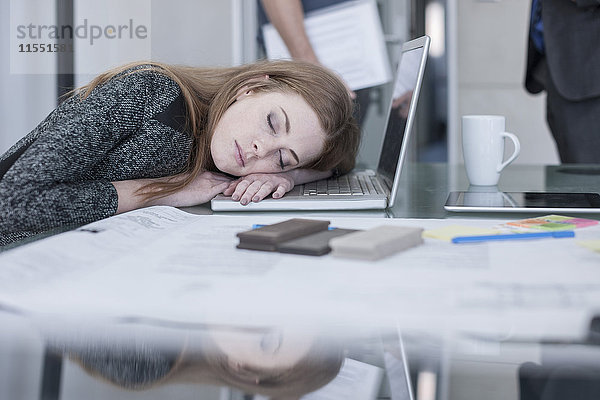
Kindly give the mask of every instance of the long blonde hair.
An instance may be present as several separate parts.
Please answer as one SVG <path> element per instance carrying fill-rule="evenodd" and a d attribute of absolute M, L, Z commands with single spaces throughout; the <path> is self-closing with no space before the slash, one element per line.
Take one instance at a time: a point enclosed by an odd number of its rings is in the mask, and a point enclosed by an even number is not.
<path fill-rule="evenodd" d="M 193 137 L 193 147 L 188 159 L 188 164 L 185 174 L 181 174 L 180 178 L 147 185 L 139 192 L 145 197 L 161 197 L 177 191 L 192 181 L 196 175 L 205 170 L 217 171 L 210 154 L 210 143 L 215 127 L 227 109 L 233 104 L 240 90 L 252 90 L 256 92 L 291 92 L 301 95 L 316 113 L 326 136 L 324 149 L 318 158 L 303 168 L 325 171 L 335 169 L 341 174 L 353 169 L 360 142 L 360 131 L 353 117 L 353 104 L 344 85 L 335 74 L 323 67 L 304 62 L 279 60 L 281 61 L 264 61 L 240 66 L 223 68 L 195 67 L 172 65 L 155 62 L 138 62 L 118 67 L 98 76 L 87 85 L 79 89 L 78 93 L 83 99 L 97 86 L 105 83 L 123 73 L 133 73 L 150 70 L 166 75 L 178 84 L 186 105 L 187 129 Z M 257 79 L 268 75 L 268 79 Z"/>

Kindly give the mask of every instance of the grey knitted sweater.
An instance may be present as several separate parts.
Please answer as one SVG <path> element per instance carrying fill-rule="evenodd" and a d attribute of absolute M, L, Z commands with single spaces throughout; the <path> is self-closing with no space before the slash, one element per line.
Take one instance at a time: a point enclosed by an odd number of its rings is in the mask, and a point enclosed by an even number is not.
<path fill-rule="evenodd" d="M 185 107 L 178 85 L 165 75 L 151 71 L 137 71 L 133 73 L 122 74 L 97 87 L 83 101 L 76 95 L 63 102 L 31 132 L 0 157 L 0 246 L 58 227 L 83 225 L 115 214 L 118 204 L 117 193 L 111 181 L 169 176 L 185 170 L 193 139 L 185 130 Z"/>

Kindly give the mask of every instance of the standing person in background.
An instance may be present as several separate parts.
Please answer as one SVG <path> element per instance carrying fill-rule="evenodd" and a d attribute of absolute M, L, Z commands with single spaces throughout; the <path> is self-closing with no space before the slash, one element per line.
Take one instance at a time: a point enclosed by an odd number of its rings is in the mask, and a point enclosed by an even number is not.
<path fill-rule="evenodd" d="M 304 24 L 304 17 L 305 13 L 348 1 L 347 0 L 258 0 L 259 30 L 258 37 L 260 45 L 264 47 L 261 27 L 265 24 L 271 22 L 280 35 L 293 59 L 304 61 L 316 64 L 321 64 L 307 35 Z M 370 88 L 353 91 L 347 86 L 348 94 L 358 105 L 354 116 L 361 127 L 370 103 Z"/>
<path fill-rule="evenodd" d="M 556 143 L 562 163 L 600 163 L 600 0 L 532 0 L 528 48 L 528 54 L 525 87 L 531 93 L 547 92 L 547 121 Z"/>

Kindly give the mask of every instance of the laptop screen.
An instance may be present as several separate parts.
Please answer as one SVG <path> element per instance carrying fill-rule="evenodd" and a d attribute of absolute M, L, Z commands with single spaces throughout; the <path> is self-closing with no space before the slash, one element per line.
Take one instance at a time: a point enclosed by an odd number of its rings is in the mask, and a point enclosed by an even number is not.
<path fill-rule="evenodd" d="M 418 98 L 418 91 L 417 85 L 421 83 L 425 60 L 424 53 L 428 43 L 422 45 L 403 50 L 397 72 L 387 124 L 378 166 L 378 173 L 386 179 L 391 188 L 397 169 L 403 144 L 408 137 L 414 116 L 416 105 Z"/>

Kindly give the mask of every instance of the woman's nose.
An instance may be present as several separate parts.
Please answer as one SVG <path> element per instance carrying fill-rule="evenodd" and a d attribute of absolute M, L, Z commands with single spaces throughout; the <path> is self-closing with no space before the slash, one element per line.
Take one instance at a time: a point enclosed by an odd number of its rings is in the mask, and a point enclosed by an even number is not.
<path fill-rule="evenodd" d="M 252 143 L 252 148 L 255 154 L 258 158 L 262 158 L 266 156 L 271 153 L 273 149 L 277 147 L 273 140 L 254 140 Z"/>
<path fill-rule="evenodd" d="M 253 151 L 255 155 L 258 158 L 262 158 L 263 156 L 262 152 L 263 154 L 264 145 L 258 141 L 256 139 L 252 144 Z"/>

